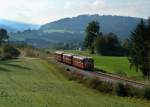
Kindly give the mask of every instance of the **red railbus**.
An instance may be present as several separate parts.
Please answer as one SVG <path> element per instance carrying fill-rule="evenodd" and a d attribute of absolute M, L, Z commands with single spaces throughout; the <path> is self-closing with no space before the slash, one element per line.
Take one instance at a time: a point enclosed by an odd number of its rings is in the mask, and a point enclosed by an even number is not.
<path fill-rule="evenodd" d="M 55 59 L 60 62 L 67 63 L 65 64 L 71 65 L 78 68 L 86 70 L 93 70 L 94 68 L 94 60 L 90 57 L 83 56 L 71 54 L 64 54 L 64 52 L 58 51 L 56 52 L 55 53 Z"/>
<path fill-rule="evenodd" d="M 73 54 L 63 54 L 63 62 L 67 64 L 72 65 L 73 60 L 72 57 L 73 59 Z"/>

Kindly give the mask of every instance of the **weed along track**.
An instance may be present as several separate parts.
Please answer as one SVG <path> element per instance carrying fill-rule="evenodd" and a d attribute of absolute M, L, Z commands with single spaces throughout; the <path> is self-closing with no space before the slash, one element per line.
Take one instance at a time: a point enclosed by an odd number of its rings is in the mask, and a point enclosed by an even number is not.
<path fill-rule="evenodd" d="M 79 72 L 84 75 L 88 77 L 97 78 L 98 78 L 103 81 L 114 83 L 119 83 L 119 82 L 132 86 L 136 88 L 143 88 L 149 84 L 147 84 L 137 81 L 133 80 L 124 78 L 119 76 L 109 74 L 100 72 L 101 71 L 90 71 L 79 69 L 75 67 L 59 62 L 56 62 L 58 65 L 64 67 L 65 69 L 70 71 L 71 72 Z"/>
<path fill-rule="evenodd" d="M 96 72 L 92 72 L 99 76 L 101 77 L 99 78 L 104 77 L 104 80 L 107 80 L 105 81 L 110 80 L 110 82 L 124 82 L 122 83 L 127 84 L 138 88 L 142 88 L 146 86 L 146 84 L 144 84 L 144 83 L 132 80 L 123 78 L 118 76 L 112 75 L 105 73 L 100 72 L 98 71 L 94 71 Z"/>

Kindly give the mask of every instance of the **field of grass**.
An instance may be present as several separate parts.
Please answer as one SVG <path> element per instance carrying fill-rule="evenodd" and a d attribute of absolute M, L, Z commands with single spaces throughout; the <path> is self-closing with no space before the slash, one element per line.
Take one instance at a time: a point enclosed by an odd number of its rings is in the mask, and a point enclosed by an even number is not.
<path fill-rule="evenodd" d="M 51 63 L 47 63 L 46 61 L 39 59 L 25 58 L 27 59 L 22 59 L 0 62 L 0 107 L 150 107 L 150 103 L 148 101 L 140 99 L 128 98 L 123 98 L 115 96 L 103 94 L 97 92 L 81 85 L 73 81 L 70 81 L 60 74 L 60 69 L 55 65 Z"/>
<path fill-rule="evenodd" d="M 130 69 L 130 65 L 127 57 L 117 57 L 105 56 L 95 55 L 91 55 L 87 52 L 81 51 L 66 51 L 69 52 L 77 54 L 85 55 L 93 57 L 95 62 L 95 67 L 103 70 L 109 73 L 118 74 L 122 76 L 125 76 L 134 78 L 139 79 L 143 79 L 143 76 L 141 72 L 136 72 L 136 70 L 134 69 Z"/>

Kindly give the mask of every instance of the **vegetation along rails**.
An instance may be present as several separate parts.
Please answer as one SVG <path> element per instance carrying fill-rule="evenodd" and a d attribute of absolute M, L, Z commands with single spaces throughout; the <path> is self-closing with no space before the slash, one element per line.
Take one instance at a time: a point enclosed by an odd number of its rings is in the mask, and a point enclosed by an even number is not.
<path fill-rule="evenodd" d="M 134 80 L 128 79 L 118 76 L 105 73 L 100 72 L 98 71 L 94 71 L 94 72 L 90 70 L 85 70 L 83 66 L 83 68 L 79 68 L 79 67 L 73 65 L 73 63 L 71 67 L 71 64 L 66 63 L 66 61 L 63 61 L 63 52 L 62 54 L 61 52 L 62 56 L 60 55 L 59 54 L 59 58 L 56 54 L 55 57 L 58 62 L 60 62 L 59 65 L 63 65 L 64 66 L 68 69 L 72 71 L 78 71 L 84 75 L 90 76 L 91 77 L 95 77 L 101 79 L 101 80 L 110 82 L 115 83 L 121 82 L 125 84 L 131 85 L 131 86 L 139 88 L 143 88 L 149 84 L 142 83 L 144 82 L 139 82 Z M 80 57 L 79 55 L 78 57 Z"/>
<path fill-rule="evenodd" d="M 142 88 L 146 86 L 147 85 L 149 85 L 142 82 L 137 81 L 129 79 L 123 78 L 119 76 L 109 74 L 100 72 L 98 71 L 94 71 L 96 72 L 91 72 L 97 74 L 99 76 L 105 76 L 103 77 L 112 79 L 112 81 L 116 80 L 118 82 L 123 82 L 123 83 L 131 85 L 135 87 Z"/>

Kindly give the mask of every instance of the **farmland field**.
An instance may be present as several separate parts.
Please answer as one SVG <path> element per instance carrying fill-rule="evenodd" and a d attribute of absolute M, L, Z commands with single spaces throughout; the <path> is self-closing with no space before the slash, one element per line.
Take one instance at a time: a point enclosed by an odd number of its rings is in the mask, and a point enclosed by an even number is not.
<path fill-rule="evenodd" d="M 67 51 L 65 52 L 70 52 L 72 53 L 84 55 L 93 57 L 95 62 L 95 67 L 103 70 L 109 73 L 116 74 L 120 74 L 118 75 L 130 77 L 137 79 L 143 79 L 143 76 L 141 72 L 135 72 L 137 71 L 133 68 L 134 69 L 130 69 L 130 65 L 127 57 L 118 57 L 106 56 L 94 55 L 90 55 L 88 52 L 84 51 Z"/>
<path fill-rule="evenodd" d="M 60 74 L 60 70 L 57 66 L 52 63 L 48 63 L 45 61 L 40 59 L 28 58 L 22 58 L 24 59 L 19 59 L 15 60 L 0 62 L 0 107 L 150 107 L 150 103 L 148 101 L 140 99 L 128 98 L 124 98 L 111 95 L 103 94 L 83 86 L 83 85 L 77 83 L 73 81 L 70 81 Z"/>

